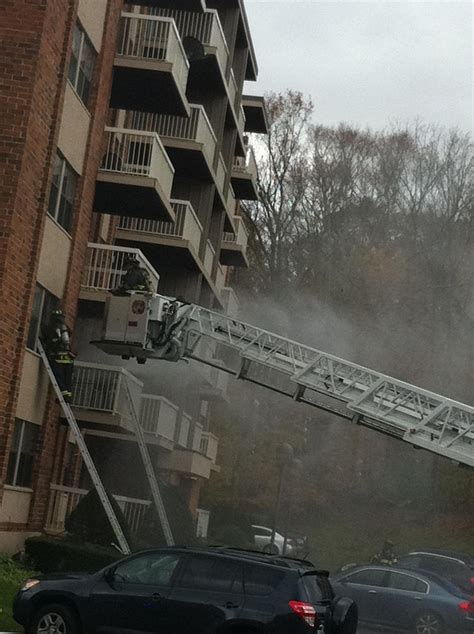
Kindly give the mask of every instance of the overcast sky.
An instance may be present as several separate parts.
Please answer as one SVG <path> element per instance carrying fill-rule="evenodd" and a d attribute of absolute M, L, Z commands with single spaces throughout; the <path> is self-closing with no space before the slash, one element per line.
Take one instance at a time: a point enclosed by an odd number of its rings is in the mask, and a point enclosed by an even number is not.
<path fill-rule="evenodd" d="M 394 1 L 376 0 L 369 2 L 334 0 L 329 2 L 317 0 L 245 0 L 259 66 L 259 81 L 246 83 L 246 92 L 256 94 L 293 88 L 311 95 L 315 103 L 315 120 L 324 124 L 336 124 L 343 121 L 380 129 L 392 121 L 405 121 L 419 116 L 427 121 L 467 130 L 473 127 L 473 3 L 462 0 L 437 1 Z"/>

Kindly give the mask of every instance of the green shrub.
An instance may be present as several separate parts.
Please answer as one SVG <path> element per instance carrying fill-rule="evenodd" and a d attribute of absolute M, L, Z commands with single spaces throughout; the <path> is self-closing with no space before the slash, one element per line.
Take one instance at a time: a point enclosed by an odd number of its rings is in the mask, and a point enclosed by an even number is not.
<path fill-rule="evenodd" d="M 233 525 L 228 525 L 230 526 L 223 527 L 217 530 L 209 536 L 208 541 L 211 544 L 228 546 L 238 548 L 255 549 L 255 544 L 249 540 L 248 533 L 239 526 Z"/>
<path fill-rule="evenodd" d="M 82 544 L 64 539 L 57 539 L 44 536 L 28 538 L 25 543 L 25 551 L 30 565 L 43 573 L 72 571 L 77 572 L 95 572 L 121 558 L 121 554 L 111 547 L 107 548 L 96 544 Z"/>
<path fill-rule="evenodd" d="M 232 537 L 235 542 L 227 541 L 227 545 L 234 545 L 234 546 L 254 548 L 254 533 L 251 525 L 252 523 L 249 515 L 238 510 L 230 504 L 220 504 L 211 510 L 209 525 L 209 534 L 216 539 L 226 535 L 229 541 Z M 239 544 L 235 541 L 238 540 Z"/>
<path fill-rule="evenodd" d="M 65 520 L 65 526 L 66 530 L 72 539 L 82 542 L 107 546 L 117 542 L 116 537 L 96 490 L 92 489 L 86 496 L 81 499 L 76 507 Z M 126 539 L 128 544 L 132 545 L 130 532 L 127 521 L 121 509 L 113 496 L 108 494 L 109 500 Z"/>

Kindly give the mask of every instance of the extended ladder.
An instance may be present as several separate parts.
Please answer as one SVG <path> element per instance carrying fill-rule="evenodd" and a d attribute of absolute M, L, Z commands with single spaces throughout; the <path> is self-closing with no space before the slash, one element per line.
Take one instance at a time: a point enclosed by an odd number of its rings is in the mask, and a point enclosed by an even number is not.
<path fill-rule="evenodd" d="M 81 431 L 70 407 L 63 397 L 61 391 L 41 342 L 38 342 L 37 346 L 60 405 L 63 411 L 70 428 L 72 431 L 93 484 L 116 537 L 119 546 L 123 554 L 130 554 L 130 549 L 121 527 L 96 468 L 88 449 Z"/>
<path fill-rule="evenodd" d="M 464 404 L 401 381 L 224 315 L 195 305 L 184 323 L 175 334 L 180 336 L 186 345 L 184 355 L 294 398 L 294 399 L 326 410 L 365 426 L 470 467 L 474 467 L 474 407 Z M 226 347 L 219 359 L 203 355 L 199 345 L 200 338 L 208 338 Z M 347 409 L 335 407 L 338 403 Z"/>
<path fill-rule="evenodd" d="M 134 430 L 144 466 L 147 478 L 149 483 L 154 504 L 157 511 L 167 546 L 172 546 L 174 543 L 172 534 L 156 476 L 153 468 L 144 435 L 130 390 L 128 384 L 125 391 L 133 423 Z"/>

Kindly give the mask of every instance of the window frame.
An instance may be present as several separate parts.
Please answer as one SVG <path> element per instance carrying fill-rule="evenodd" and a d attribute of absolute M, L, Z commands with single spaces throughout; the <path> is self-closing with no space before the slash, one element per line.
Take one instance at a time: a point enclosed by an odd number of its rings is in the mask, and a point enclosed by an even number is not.
<path fill-rule="evenodd" d="M 383 583 L 389 570 L 378 568 L 363 568 L 365 569 L 355 571 L 350 573 L 340 581 L 344 583 L 348 583 L 357 586 L 365 586 L 377 588 L 382 588 L 387 586 Z M 352 581 L 353 578 L 358 575 L 362 575 L 364 573 L 370 573 L 373 572 L 382 572 L 382 583 L 379 585 L 375 585 L 367 582 L 361 583 Z"/>
<path fill-rule="evenodd" d="M 176 552 L 152 552 L 140 553 L 124 561 L 121 561 L 116 564 L 110 569 L 109 574 L 113 577 L 117 574 L 121 575 L 120 568 L 138 560 L 146 560 L 146 558 L 164 558 L 172 556 L 175 556 L 177 560 L 170 577 L 169 584 L 160 584 L 155 581 L 136 581 L 129 579 L 115 579 L 115 582 L 120 583 L 129 584 L 135 586 L 162 587 L 172 589 L 175 585 L 178 573 L 182 566 L 183 561 L 183 557 L 182 553 Z"/>
<path fill-rule="evenodd" d="M 244 595 L 244 568 L 243 563 L 238 560 L 229 558 L 215 557 L 211 555 L 196 553 L 189 553 L 183 559 L 182 564 L 175 582 L 176 589 L 177 588 L 189 591 L 193 589 L 198 592 L 221 594 L 229 594 Z M 229 579 L 229 588 L 214 587 L 211 582 L 215 577 L 209 577 L 210 581 L 209 585 L 205 586 L 194 583 L 190 585 L 186 579 L 186 575 L 193 561 L 203 561 L 206 563 L 211 562 L 211 567 L 227 564 L 234 567 L 236 571 L 235 577 Z"/>
<path fill-rule="evenodd" d="M 30 324 L 28 330 L 26 344 L 27 349 L 33 352 L 37 352 L 37 346 L 38 340 L 41 334 L 42 327 L 44 327 L 44 314 L 45 304 L 47 300 L 47 295 L 56 300 L 53 305 L 59 306 L 60 302 L 60 298 L 59 298 L 37 282 L 35 289 L 35 297 L 33 301 L 32 312 L 30 316 Z M 33 312 L 36 296 L 38 289 L 41 293 L 40 306 L 38 313 L 38 317 L 34 335 L 34 340 L 30 347 L 30 336 L 31 322 L 33 318 Z"/>
<path fill-rule="evenodd" d="M 51 210 L 52 190 L 53 186 L 56 187 L 53 182 L 54 176 L 51 180 L 50 187 L 47 214 L 70 236 L 73 227 L 74 211 L 79 175 L 74 169 L 61 152 L 57 149 L 55 161 L 60 161 L 60 170 L 55 202 L 54 206 L 54 210 Z M 74 192 L 71 202 L 64 195 L 64 188 L 66 169 L 70 172 L 69 176 L 73 176 L 74 180 Z M 69 222 L 65 223 L 59 218 L 61 205 L 63 198 L 66 198 L 67 202 L 71 203 L 71 210 L 68 218 Z"/>
<path fill-rule="evenodd" d="M 390 570 L 387 579 L 387 583 L 385 587 L 389 590 L 393 591 L 414 593 L 421 594 L 429 594 L 430 588 L 430 584 L 426 581 L 419 578 L 416 574 L 412 574 L 409 572 L 403 572 L 396 570 Z M 425 589 L 423 590 L 412 589 L 402 588 L 390 585 L 392 576 L 407 577 L 412 580 L 413 580 L 418 584 L 423 584 Z"/>
<path fill-rule="evenodd" d="M 67 77 L 76 94 L 87 109 L 91 93 L 91 87 L 93 83 L 94 76 L 98 54 L 91 40 L 79 19 L 76 19 L 73 32 L 73 37 Z M 81 64 L 83 61 L 83 57 L 85 46 L 85 42 L 89 50 L 93 55 L 94 59 L 93 60 L 92 71 L 90 77 L 87 77 L 88 81 L 88 88 L 85 95 L 79 88 L 79 81 L 81 70 Z M 70 74 L 73 56 L 74 56 L 74 34 L 76 28 L 79 33 L 80 38 L 78 54 L 76 60 L 76 67 L 74 75 L 74 79 L 71 79 Z"/>
<path fill-rule="evenodd" d="M 8 455 L 7 472 L 5 480 L 5 485 L 13 488 L 22 489 L 27 489 L 32 490 L 33 478 L 33 467 L 37 452 L 37 445 L 39 434 L 39 426 L 31 422 L 19 418 L 15 418 L 15 423 L 14 432 L 16 431 L 16 427 L 19 423 L 20 427 L 18 442 L 11 481 L 9 481 L 8 474 L 13 451 L 13 447 L 11 444 Z M 31 468 L 31 472 L 28 479 L 28 484 L 18 484 L 18 478 L 21 460 L 23 455 L 30 455 L 32 459 Z M 25 437 L 25 429 L 27 425 L 32 427 L 29 427 L 35 430 L 33 439 L 34 445 L 33 451 L 27 454 L 22 450 L 23 448 Z"/>

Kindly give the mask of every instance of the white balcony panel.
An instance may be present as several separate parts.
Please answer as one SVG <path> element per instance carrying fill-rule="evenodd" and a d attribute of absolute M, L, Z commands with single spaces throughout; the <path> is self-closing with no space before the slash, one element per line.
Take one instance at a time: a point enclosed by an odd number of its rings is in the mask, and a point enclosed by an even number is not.
<path fill-rule="evenodd" d="M 161 437 L 173 442 L 175 438 L 179 409 L 176 405 L 161 396 L 149 395 L 143 395 L 141 400 L 140 415 L 140 419 L 144 432 L 156 437 Z"/>
<path fill-rule="evenodd" d="M 192 418 L 188 415 L 182 412 L 180 420 L 178 439 L 177 444 L 184 448 L 188 448 L 189 438 L 189 434 L 192 422 Z"/>
<path fill-rule="evenodd" d="M 200 449 L 201 453 L 211 460 L 214 464 L 216 462 L 218 450 L 218 438 L 213 434 L 209 432 L 203 432 L 201 436 L 201 444 Z"/>
<path fill-rule="evenodd" d="M 195 451 L 199 452 L 201 447 L 201 439 L 203 431 L 203 425 L 195 421 L 194 426 L 192 444 L 192 450 Z"/>

